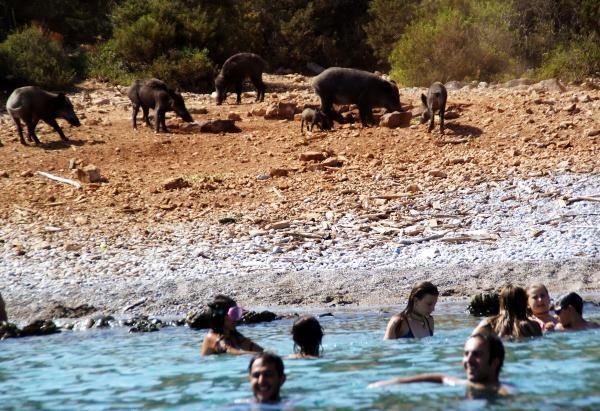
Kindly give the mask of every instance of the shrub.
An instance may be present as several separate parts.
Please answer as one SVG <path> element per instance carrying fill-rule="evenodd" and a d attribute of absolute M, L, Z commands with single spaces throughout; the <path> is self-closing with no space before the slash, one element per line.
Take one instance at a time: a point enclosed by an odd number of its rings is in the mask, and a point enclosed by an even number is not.
<path fill-rule="evenodd" d="M 70 63 L 69 58 L 60 45 L 43 36 L 37 28 L 29 27 L 9 35 L 5 41 L 0 44 L 0 52 L 7 68 L 8 74 L 20 79 L 27 83 L 51 89 L 59 89 L 71 86 L 76 74 Z"/>
<path fill-rule="evenodd" d="M 208 50 L 185 49 L 173 51 L 167 55 L 161 56 L 155 60 L 149 70 L 149 74 L 153 77 L 159 78 L 171 85 L 180 87 L 187 90 L 199 92 L 209 92 L 213 90 L 213 65 L 208 56 Z"/>
<path fill-rule="evenodd" d="M 496 2 L 474 3 L 474 7 L 463 4 L 462 11 L 450 7 L 440 10 L 432 17 L 426 13 L 409 25 L 401 38 L 396 44 L 390 56 L 390 63 L 392 67 L 392 77 L 404 84 L 410 85 L 427 86 L 436 81 L 479 79 L 489 81 L 511 75 L 517 65 L 511 54 L 513 39 L 503 14 L 507 10 Z"/>
<path fill-rule="evenodd" d="M 588 76 L 597 75 L 600 73 L 600 39 L 598 35 L 592 34 L 577 38 L 565 44 L 561 44 L 545 56 L 542 66 L 537 70 L 536 75 L 541 78 L 559 77 L 566 81 L 581 80 Z"/>
<path fill-rule="evenodd" d="M 123 85 L 129 85 L 133 80 L 135 75 L 127 70 L 127 68 L 118 54 L 115 49 L 115 43 L 112 39 L 99 46 L 87 54 L 87 62 L 88 76 L 99 79 L 103 81 L 108 81 Z"/>

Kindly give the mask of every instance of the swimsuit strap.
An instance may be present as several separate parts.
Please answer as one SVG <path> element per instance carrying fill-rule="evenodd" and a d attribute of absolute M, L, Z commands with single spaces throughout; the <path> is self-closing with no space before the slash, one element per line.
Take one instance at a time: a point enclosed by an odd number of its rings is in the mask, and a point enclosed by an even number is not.
<path fill-rule="evenodd" d="M 424 317 L 430 336 L 433 336 L 433 332 L 431 328 L 428 320 L 427 317 Z"/>

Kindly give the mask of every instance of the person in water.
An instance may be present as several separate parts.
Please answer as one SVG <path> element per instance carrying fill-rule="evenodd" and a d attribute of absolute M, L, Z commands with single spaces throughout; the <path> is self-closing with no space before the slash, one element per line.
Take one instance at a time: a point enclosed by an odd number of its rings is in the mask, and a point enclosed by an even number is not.
<path fill-rule="evenodd" d="M 572 292 L 561 298 L 554 309 L 555 313 L 558 315 L 559 321 L 555 329 L 559 331 L 577 331 L 591 329 L 600 328 L 600 324 L 595 322 L 585 320 L 582 315 L 583 313 L 583 299 L 576 293 Z"/>
<path fill-rule="evenodd" d="M 288 358 L 318 358 L 320 355 L 321 344 L 324 333 L 319 321 L 314 316 L 303 316 L 295 321 L 292 328 L 292 335 L 294 343 L 294 353 Z"/>
<path fill-rule="evenodd" d="M 281 358 L 275 354 L 268 352 L 262 352 L 251 359 L 248 369 L 249 375 L 250 385 L 255 398 L 256 402 L 261 403 L 271 404 L 280 402 L 280 390 L 286 379 L 283 362 Z"/>
<path fill-rule="evenodd" d="M 419 338 L 433 336 L 434 330 L 434 320 L 431 314 L 435 308 L 439 294 L 437 287 L 428 281 L 420 283 L 413 287 L 409 296 L 406 308 L 400 313 L 395 315 L 389 320 L 384 337 L 384 339 L 415 338 Z"/>
<path fill-rule="evenodd" d="M 499 379 L 504 360 L 505 354 L 503 343 L 495 334 L 474 334 L 469 337 L 465 343 L 462 363 L 466 375 L 466 379 L 451 377 L 441 374 L 421 374 L 416 376 L 395 378 L 390 380 L 380 381 L 369 385 L 369 389 L 388 385 L 426 382 L 453 385 L 466 385 L 468 389 L 467 393 L 468 397 L 480 397 L 492 395 L 509 395 L 512 390 L 510 386 L 501 383 Z"/>
<path fill-rule="evenodd" d="M 479 334 L 494 333 L 500 337 L 505 338 L 515 338 L 534 337 L 542 335 L 542 330 L 539 323 L 528 318 L 527 313 L 527 308 L 528 300 L 526 291 L 522 288 L 509 284 L 501 290 L 499 299 L 500 303 L 500 309 L 499 314 L 483 320 L 476 328 L 472 334 Z"/>
<path fill-rule="evenodd" d="M 204 339 L 201 349 L 201 355 L 206 356 L 206 355 L 227 353 L 236 355 L 245 354 L 253 354 L 264 351 L 261 347 L 244 336 L 236 330 L 235 323 L 241 318 L 243 310 L 239 307 L 233 299 L 223 295 L 217 295 L 212 302 L 208 304 L 208 310 L 210 318 L 210 330 Z"/>
<path fill-rule="evenodd" d="M 5 307 L 5 303 L 3 299 L 1 293 L 0 295 L 0 322 L 4 322 L 8 321 L 8 318 L 7 313 Z"/>
<path fill-rule="evenodd" d="M 528 298 L 528 307 L 530 318 L 537 322 L 539 324 L 543 331 L 549 330 L 553 330 L 558 322 L 558 318 L 550 314 L 551 302 L 547 288 L 543 284 L 540 283 L 531 285 L 527 290 Z"/>

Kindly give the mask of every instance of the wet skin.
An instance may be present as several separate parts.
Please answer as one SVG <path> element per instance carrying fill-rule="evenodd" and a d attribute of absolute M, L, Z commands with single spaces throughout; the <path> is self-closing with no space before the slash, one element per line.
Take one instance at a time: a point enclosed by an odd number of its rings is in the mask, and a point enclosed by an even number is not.
<path fill-rule="evenodd" d="M 280 401 L 280 389 L 286 379 L 285 374 L 279 375 L 275 366 L 275 365 L 270 362 L 265 362 L 263 358 L 258 358 L 253 364 L 249 374 L 250 383 L 252 390 L 257 402 L 262 403 L 274 403 Z"/>

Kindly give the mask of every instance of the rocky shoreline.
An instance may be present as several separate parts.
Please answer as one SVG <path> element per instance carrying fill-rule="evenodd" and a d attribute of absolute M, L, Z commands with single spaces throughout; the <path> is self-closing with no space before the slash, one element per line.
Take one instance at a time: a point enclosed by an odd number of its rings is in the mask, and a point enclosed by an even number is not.
<path fill-rule="evenodd" d="M 152 232 L 122 233 L 112 240 L 93 230 L 64 231 L 53 233 L 57 245 L 63 239 L 79 246 L 74 251 L 36 240 L 40 226 L 32 223 L 29 227 L 6 225 L 0 229 L 2 257 L 0 265 L 5 284 L 11 285 L 2 291 L 11 318 L 23 319 L 37 316 L 53 302 L 71 306 L 86 303 L 106 314 L 173 316 L 185 314 L 218 293 L 230 295 L 246 306 L 340 306 L 400 304 L 414 282 L 428 279 L 438 284 L 445 298 L 465 297 L 480 291 L 491 291 L 510 281 L 520 284 L 541 281 L 555 294 L 570 290 L 597 292 L 600 288 L 600 204 L 593 201 L 573 201 L 593 194 L 600 185 L 600 176 L 563 173 L 555 176 L 487 183 L 472 189 L 420 198 L 406 211 L 401 204 L 391 204 L 388 211 L 370 215 L 323 213 L 310 220 L 280 221 L 267 230 L 240 221 L 214 225 L 197 222 L 152 227 Z M 15 243 L 29 244 L 31 248 L 25 256 L 15 252 Z M 433 204 L 435 208 L 419 213 L 420 205 Z"/>

